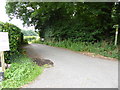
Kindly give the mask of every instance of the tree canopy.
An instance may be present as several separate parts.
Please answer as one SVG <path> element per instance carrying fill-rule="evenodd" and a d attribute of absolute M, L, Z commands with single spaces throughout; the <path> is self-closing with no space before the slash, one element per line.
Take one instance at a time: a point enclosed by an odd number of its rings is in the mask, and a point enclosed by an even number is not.
<path fill-rule="evenodd" d="M 93 3 L 83 2 L 85 3 L 79 2 L 35 2 L 8 2 L 6 5 L 6 10 L 11 19 L 14 17 L 18 18 L 24 21 L 24 24 L 26 24 L 29 26 L 35 26 L 35 30 L 39 30 L 41 37 L 50 38 L 55 38 L 56 40 L 60 39 L 58 40 L 70 39 L 74 41 L 92 41 L 109 40 L 113 40 L 115 31 L 112 27 L 114 26 L 112 25 L 118 24 L 120 23 L 119 18 L 118 20 L 120 13 L 120 4 L 118 3 L 115 4 L 114 2 L 105 2 L 97 3 L 99 2 Z"/>

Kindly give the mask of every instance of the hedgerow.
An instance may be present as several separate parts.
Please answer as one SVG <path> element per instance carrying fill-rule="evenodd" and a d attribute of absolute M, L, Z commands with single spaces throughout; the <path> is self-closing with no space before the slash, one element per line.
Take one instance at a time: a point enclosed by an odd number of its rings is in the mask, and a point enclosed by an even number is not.
<path fill-rule="evenodd" d="M 8 32 L 9 36 L 9 37 L 10 51 L 6 52 L 5 53 L 5 60 L 8 62 L 11 58 L 13 55 L 18 54 L 19 54 L 21 43 L 22 45 L 23 38 L 23 34 L 21 33 L 21 29 L 14 25 L 13 24 L 0 22 L 0 32 Z"/>

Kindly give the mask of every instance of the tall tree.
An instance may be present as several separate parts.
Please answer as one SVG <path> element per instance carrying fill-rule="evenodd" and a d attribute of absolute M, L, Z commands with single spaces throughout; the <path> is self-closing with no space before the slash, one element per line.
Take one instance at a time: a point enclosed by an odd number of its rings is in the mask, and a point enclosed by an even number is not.
<path fill-rule="evenodd" d="M 42 38 L 47 32 L 47 34 L 51 32 L 52 34 L 51 36 L 58 39 L 58 38 L 67 39 L 71 38 L 72 39 L 76 39 L 86 41 L 93 41 L 105 39 L 110 35 L 110 32 L 112 32 L 112 28 L 113 24 L 111 14 L 112 16 L 112 11 L 114 6 L 114 2 L 108 3 L 105 2 L 101 3 L 91 3 L 73 2 L 65 3 L 45 2 L 47 3 L 43 2 L 39 3 L 40 2 L 15 2 L 17 3 L 12 2 L 8 2 L 6 5 L 6 10 L 8 15 L 12 18 L 14 16 L 24 21 L 24 24 L 30 25 L 34 25 L 36 29 L 37 29 L 40 31 Z M 49 36 L 48 34 L 47 36 Z"/>

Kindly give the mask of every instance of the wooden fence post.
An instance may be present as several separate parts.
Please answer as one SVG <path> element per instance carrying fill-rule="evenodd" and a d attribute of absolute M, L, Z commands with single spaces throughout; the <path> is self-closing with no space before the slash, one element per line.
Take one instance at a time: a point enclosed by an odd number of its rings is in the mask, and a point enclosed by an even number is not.
<path fill-rule="evenodd" d="M 6 71 L 5 70 L 5 62 L 4 58 L 4 54 L 3 50 L 0 54 L 1 56 L 1 60 L 2 72 Z"/>

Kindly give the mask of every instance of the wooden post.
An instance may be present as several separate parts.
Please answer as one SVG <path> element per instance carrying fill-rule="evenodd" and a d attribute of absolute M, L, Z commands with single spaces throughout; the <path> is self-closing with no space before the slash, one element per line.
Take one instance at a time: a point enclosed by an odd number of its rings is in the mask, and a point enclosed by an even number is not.
<path fill-rule="evenodd" d="M 117 45 L 117 41 L 118 35 L 118 25 L 116 25 L 116 29 L 115 38 L 115 47 Z"/>
<path fill-rule="evenodd" d="M 6 71 L 5 70 L 5 63 L 4 56 L 4 52 L 2 52 L 0 53 L 1 57 L 1 60 L 2 72 Z"/>

